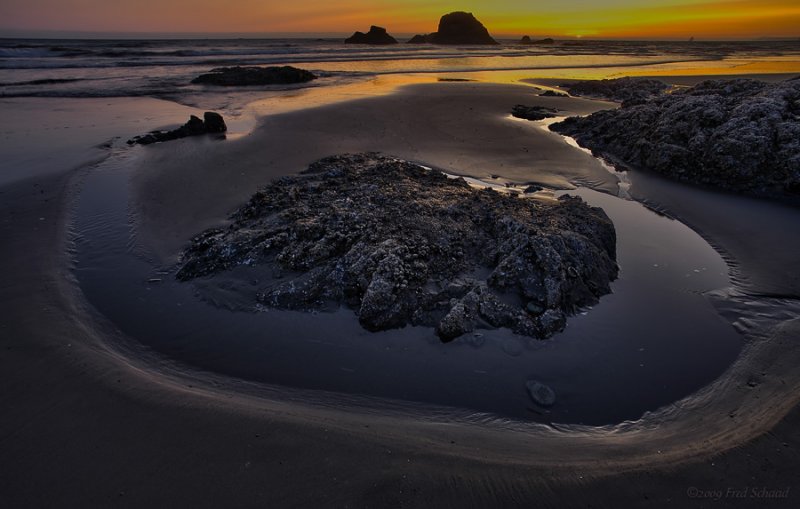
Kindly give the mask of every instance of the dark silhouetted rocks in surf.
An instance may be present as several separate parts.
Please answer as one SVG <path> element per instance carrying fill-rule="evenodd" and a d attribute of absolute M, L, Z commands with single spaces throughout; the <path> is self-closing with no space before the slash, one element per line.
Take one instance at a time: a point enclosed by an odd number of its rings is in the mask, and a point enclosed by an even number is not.
<path fill-rule="evenodd" d="M 482 23 L 475 18 L 473 14 L 459 11 L 450 13 L 441 17 L 437 32 L 425 35 L 416 35 L 407 43 L 414 44 L 420 44 L 427 43 L 443 45 L 498 45 L 497 41 L 493 39 Z"/>
<path fill-rule="evenodd" d="M 523 45 L 550 45 L 555 43 L 554 39 L 550 38 L 546 38 L 534 41 L 530 37 L 526 35 L 527 36 L 523 36 L 519 43 Z"/>
<path fill-rule="evenodd" d="M 205 129 L 207 133 L 223 133 L 227 131 L 227 127 L 222 116 L 215 112 L 204 112 L 204 121 Z"/>
<path fill-rule="evenodd" d="M 220 134 L 228 131 L 222 115 L 214 112 L 204 112 L 204 119 L 191 115 L 189 121 L 179 128 L 169 131 L 153 131 L 147 134 L 135 137 L 127 141 L 127 144 L 132 145 L 136 144 L 145 145 L 162 142 L 193 136 L 208 134 Z"/>
<path fill-rule="evenodd" d="M 569 95 L 606 99 L 627 104 L 640 103 L 665 92 L 670 86 L 658 80 L 643 78 L 624 77 L 616 79 L 592 80 L 583 81 L 563 86 L 568 89 Z"/>
<path fill-rule="evenodd" d="M 372 25 L 368 33 L 357 31 L 350 37 L 345 40 L 345 43 L 350 44 L 388 45 L 399 43 L 395 38 L 388 34 L 385 28 Z"/>
<path fill-rule="evenodd" d="M 555 131 L 574 137 L 580 144 L 624 167 L 652 171 L 675 179 L 758 196 L 782 195 L 787 198 L 800 196 L 800 81 L 795 80 L 769 84 L 752 80 L 707 80 L 691 88 L 657 96 L 641 104 L 625 104 L 619 109 L 602 111 L 583 118 L 570 118 L 551 127 Z"/>
<path fill-rule="evenodd" d="M 248 67 L 236 66 L 212 69 L 209 73 L 201 75 L 191 81 L 195 84 L 205 84 L 221 86 L 248 86 L 304 83 L 318 78 L 309 71 L 290 66 L 272 67 Z"/>
<path fill-rule="evenodd" d="M 406 43 L 411 44 L 424 44 L 431 43 L 429 34 L 424 35 L 422 34 L 418 34 L 414 36 Z"/>
<path fill-rule="evenodd" d="M 498 45 L 497 41 L 492 38 L 488 31 L 481 22 L 476 19 L 473 14 L 459 11 L 450 13 L 441 17 L 439 24 L 438 31 L 431 35 L 432 42 L 436 44 L 451 45 Z"/>
<path fill-rule="evenodd" d="M 542 120 L 546 118 L 551 118 L 557 116 L 558 111 L 557 109 L 539 106 L 527 106 L 519 104 L 512 107 L 512 115 L 518 118 L 535 121 Z"/>
<path fill-rule="evenodd" d="M 250 201 L 233 214 L 229 227 L 209 230 L 194 238 L 184 252 L 177 278 L 184 281 L 224 272 L 259 281 L 257 301 L 264 307 L 298 310 L 333 309 L 342 304 L 354 310 L 364 328 L 375 331 L 414 325 L 434 327 L 441 340 L 450 340 L 479 328 L 507 328 L 522 335 L 543 339 L 564 328 L 567 315 L 598 302 L 599 297 L 610 292 L 609 282 L 617 277 L 615 228 L 603 211 L 567 195 L 549 203 L 470 186 L 466 181 L 408 162 L 371 153 L 331 157 L 318 161 L 300 175 L 278 179 L 256 193 Z"/>

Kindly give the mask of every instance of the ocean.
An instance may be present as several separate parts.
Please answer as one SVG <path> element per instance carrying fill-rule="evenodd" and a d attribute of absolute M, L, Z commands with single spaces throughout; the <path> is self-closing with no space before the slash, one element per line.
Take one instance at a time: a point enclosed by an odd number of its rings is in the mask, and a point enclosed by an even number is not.
<path fill-rule="evenodd" d="M 758 63 L 758 71 L 770 64 L 769 72 L 797 70 L 800 59 L 800 41 L 706 42 L 593 41 L 585 40 L 560 41 L 551 45 L 521 45 L 507 40 L 498 46 L 445 46 L 400 44 L 389 46 L 346 45 L 339 39 L 113 40 L 1 39 L 0 44 L 0 97 L 178 97 L 182 95 L 203 93 L 207 88 L 189 83 L 192 78 L 215 67 L 239 65 L 293 65 L 313 71 L 322 78 L 315 86 L 390 74 L 439 74 L 446 75 L 510 70 L 520 77 L 525 73 L 538 76 L 592 78 L 616 75 L 668 72 L 678 69 L 694 70 L 718 67 L 737 69 Z"/>

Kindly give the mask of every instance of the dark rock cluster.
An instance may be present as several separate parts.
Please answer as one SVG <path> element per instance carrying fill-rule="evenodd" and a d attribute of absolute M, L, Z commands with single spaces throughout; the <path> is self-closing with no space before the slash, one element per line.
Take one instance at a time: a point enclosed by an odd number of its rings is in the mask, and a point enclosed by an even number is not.
<path fill-rule="evenodd" d="M 620 109 L 602 111 L 583 118 L 571 118 L 550 127 L 555 131 L 574 137 L 580 144 L 618 164 L 631 168 L 649 170 L 675 179 L 753 195 L 796 197 L 800 192 L 800 79 L 770 84 L 746 79 L 706 81 L 688 89 L 658 96 L 642 104 L 623 105 Z"/>
<path fill-rule="evenodd" d="M 153 131 L 144 135 L 137 136 L 127 141 L 127 144 L 132 145 L 138 144 L 145 145 L 161 142 L 169 141 L 182 138 L 207 134 L 220 134 L 228 131 L 222 115 L 214 112 L 205 112 L 203 120 L 191 114 L 189 121 L 179 128 L 169 131 Z"/>
<path fill-rule="evenodd" d="M 350 37 L 345 40 L 345 43 L 350 44 L 388 45 L 399 43 L 395 38 L 388 34 L 386 28 L 375 26 L 373 25 L 367 33 L 357 31 Z"/>
<path fill-rule="evenodd" d="M 271 67 L 243 66 L 213 68 L 209 73 L 203 74 L 192 80 L 193 84 L 205 84 L 221 86 L 246 86 L 305 83 L 318 77 L 309 71 L 289 66 Z"/>
<path fill-rule="evenodd" d="M 539 106 L 527 106 L 519 104 L 512 107 L 512 115 L 518 118 L 535 121 L 542 120 L 546 118 L 551 118 L 557 116 L 558 112 L 557 109 Z"/>
<path fill-rule="evenodd" d="M 519 44 L 526 45 L 550 45 L 555 44 L 555 40 L 551 38 L 546 38 L 538 40 L 532 40 L 529 35 L 525 35 L 520 40 Z"/>
<path fill-rule="evenodd" d="M 430 39 L 430 34 L 416 34 L 406 43 L 411 44 L 428 44 L 433 42 Z"/>
<path fill-rule="evenodd" d="M 498 45 L 497 41 L 492 37 L 482 23 L 476 19 L 472 13 L 458 11 L 447 14 L 441 17 L 438 27 L 438 31 L 427 35 L 416 35 L 407 43 L 416 44 L 427 43 L 445 45 Z"/>
<path fill-rule="evenodd" d="M 342 304 L 354 310 L 364 328 L 375 331 L 412 325 L 433 326 L 441 339 L 450 340 L 479 328 L 508 328 L 519 334 L 543 339 L 564 328 L 567 315 L 597 302 L 600 296 L 610 292 L 609 283 L 617 276 L 615 227 L 601 209 L 589 207 L 579 198 L 564 197 L 550 203 L 472 187 L 461 179 L 408 162 L 369 153 L 331 157 L 316 162 L 298 176 L 281 178 L 264 187 L 233 215 L 230 227 L 209 230 L 195 237 L 184 251 L 177 278 L 184 281 L 223 272 L 264 270 L 278 276 L 259 282 L 258 300 L 265 307 L 297 310 L 328 309 Z"/>
<path fill-rule="evenodd" d="M 670 86 L 658 80 L 643 78 L 625 77 L 624 78 L 597 80 L 590 80 L 564 85 L 570 95 L 606 99 L 623 103 L 627 105 L 645 102 L 646 100 L 664 93 Z"/>

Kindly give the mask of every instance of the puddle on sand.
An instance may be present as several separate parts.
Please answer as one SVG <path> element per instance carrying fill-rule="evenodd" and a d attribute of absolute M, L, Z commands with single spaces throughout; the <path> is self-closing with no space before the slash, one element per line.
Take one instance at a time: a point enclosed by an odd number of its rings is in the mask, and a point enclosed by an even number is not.
<path fill-rule="evenodd" d="M 173 274 L 153 265 L 135 242 L 128 210 L 128 174 L 135 166 L 135 150 L 110 158 L 88 176 L 75 208 L 76 276 L 89 302 L 127 334 L 159 353 L 192 366 L 265 383 L 458 407 L 523 420 L 601 425 L 631 419 L 688 395 L 718 377 L 737 356 L 742 340 L 716 312 L 703 293 L 728 286 L 727 268 L 717 253 L 690 228 L 652 212 L 637 203 L 586 189 L 569 191 L 606 210 L 617 227 L 620 278 L 596 307 L 569 319 L 567 330 L 544 342 L 520 337 L 505 331 L 481 331 L 443 345 L 429 328 L 411 327 L 371 334 L 360 327 L 351 310 L 312 314 L 287 311 L 241 312 L 217 307 L 199 299 L 195 285 L 175 282 Z M 526 380 L 537 379 L 553 388 L 558 401 L 548 410 L 535 407 L 526 390 Z"/>

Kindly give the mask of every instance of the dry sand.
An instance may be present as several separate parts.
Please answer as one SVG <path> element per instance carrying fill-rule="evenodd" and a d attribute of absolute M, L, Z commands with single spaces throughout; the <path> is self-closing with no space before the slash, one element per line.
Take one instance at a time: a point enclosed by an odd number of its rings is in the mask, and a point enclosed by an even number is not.
<path fill-rule="evenodd" d="M 123 336 L 85 303 L 70 271 L 68 224 L 71 204 L 80 184 L 80 173 L 71 172 L 12 184 L 0 189 L 0 234 L 4 240 L 0 258 L 6 270 L 0 292 L 4 312 L 0 321 L 2 387 L 0 501 L 4 507 L 140 507 L 146 505 L 182 507 L 794 507 L 800 395 L 799 320 L 788 320 L 750 341 L 738 362 L 717 381 L 694 396 L 632 422 L 608 428 L 559 430 L 535 425 L 513 429 L 494 424 L 443 424 L 403 414 L 383 415 L 287 401 L 265 388 L 186 369 L 149 354 Z M 569 178 L 612 190 L 616 184 L 599 165 L 576 174 L 569 171 L 577 158 L 587 157 L 551 135 L 505 119 L 505 112 L 517 102 L 551 105 L 523 87 L 451 83 L 407 88 L 395 95 L 266 118 L 253 136 L 222 144 L 184 140 L 142 150 L 141 170 L 134 182 L 142 243 L 169 261 L 188 237 L 222 218 L 262 183 L 275 176 L 297 171 L 319 156 L 348 151 L 378 150 L 479 177 L 494 173 L 513 180 L 525 176 L 525 167 L 554 168 L 546 183 L 569 188 Z M 709 221 L 700 225 L 701 206 L 682 208 L 680 189 L 660 206 L 686 216 L 736 266 L 754 249 L 737 239 L 741 233 Z M 728 489 L 790 489 L 787 499 L 737 498 Z M 761 263 L 740 266 L 763 280 L 776 280 L 772 253 L 766 253 Z M 596 102 L 571 100 L 561 107 L 576 114 L 605 106 Z M 762 224 L 762 236 L 775 243 L 785 231 Z M 663 187 L 634 183 L 645 198 L 652 199 Z M 789 302 L 798 295 L 795 288 L 782 296 Z M 739 219 L 734 207 L 727 209 L 732 223 Z M 785 269 L 796 275 L 796 262 Z"/>

